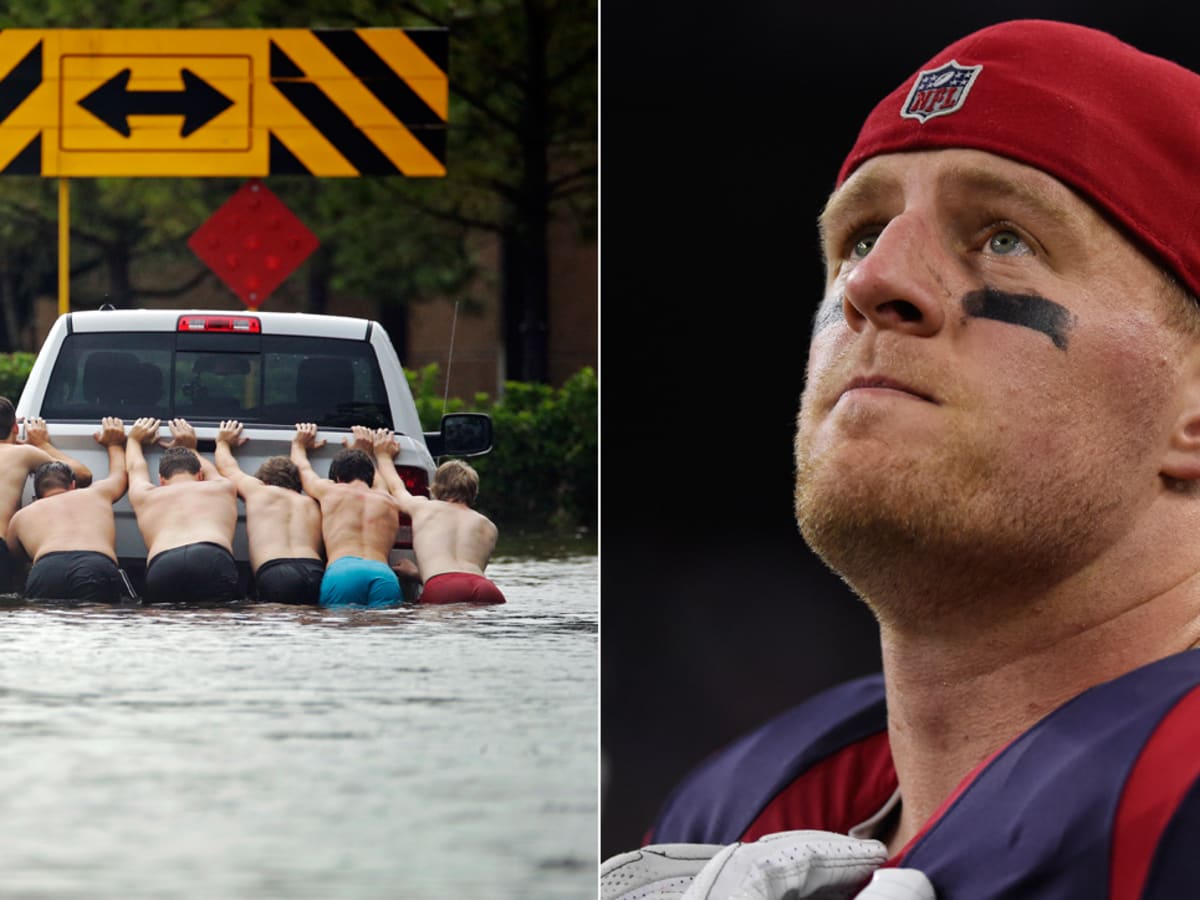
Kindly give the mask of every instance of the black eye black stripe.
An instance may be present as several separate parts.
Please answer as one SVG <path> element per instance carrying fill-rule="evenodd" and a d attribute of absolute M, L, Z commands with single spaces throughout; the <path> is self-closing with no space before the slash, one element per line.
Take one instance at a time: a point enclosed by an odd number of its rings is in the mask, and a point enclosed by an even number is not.
<path fill-rule="evenodd" d="M 1069 333 L 1074 325 L 1074 317 L 1062 306 L 1037 294 L 1019 294 L 1006 292 L 990 287 L 968 293 L 962 300 L 963 316 L 990 319 L 1029 328 L 1047 335 L 1055 346 L 1062 351 L 1067 349 Z"/>

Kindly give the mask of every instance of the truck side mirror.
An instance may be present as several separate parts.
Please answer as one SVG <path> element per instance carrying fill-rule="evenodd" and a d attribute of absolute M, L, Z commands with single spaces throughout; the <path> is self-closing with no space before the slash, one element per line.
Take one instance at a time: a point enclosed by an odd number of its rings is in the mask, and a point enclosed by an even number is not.
<path fill-rule="evenodd" d="M 446 413 L 442 418 L 440 432 L 426 432 L 424 435 L 429 452 L 435 457 L 445 456 L 466 457 L 485 454 L 492 448 L 493 434 L 492 420 L 488 414 L 468 412 Z"/>

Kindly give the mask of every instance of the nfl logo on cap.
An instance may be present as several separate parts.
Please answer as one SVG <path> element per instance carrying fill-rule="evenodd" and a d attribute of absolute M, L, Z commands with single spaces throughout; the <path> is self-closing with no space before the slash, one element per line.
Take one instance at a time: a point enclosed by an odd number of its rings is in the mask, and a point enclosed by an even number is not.
<path fill-rule="evenodd" d="M 962 66 L 955 59 L 936 69 L 919 71 L 900 113 L 901 117 L 915 119 L 922 123 L 931 118 L 951 114 L 962 108 L 968 94 L 983 66 Z"/>

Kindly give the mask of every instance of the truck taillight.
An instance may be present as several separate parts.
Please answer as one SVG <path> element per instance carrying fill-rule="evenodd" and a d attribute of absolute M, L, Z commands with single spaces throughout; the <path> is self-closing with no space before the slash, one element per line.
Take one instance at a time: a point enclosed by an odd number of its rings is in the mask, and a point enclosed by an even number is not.
<path fill-rule="evenodd" d="M 407 466 L 397 466 L 397 471 L 410 494 L 429 497 L 428 477 L 425 470 L 419 467 Z"/>
<path fill-rule="evenodd" d="M 427 473 L 421 467 L 403 466 L 397 466 L 397 471 L 409 492 L 414 495 L 429 496 L 428 481 Z M 412 550 L 412 535 L 411 518 L 402 512 L 399 516 L 399 527 L 394 545 L 394 549 Z"/>
<path fill-rule="evenodd" d="M 261 324 L 258 318 L 250 316 L 181 315 L 177 323 L 177 331 L 186 332 L 257 333 L 261 333 Z"/>

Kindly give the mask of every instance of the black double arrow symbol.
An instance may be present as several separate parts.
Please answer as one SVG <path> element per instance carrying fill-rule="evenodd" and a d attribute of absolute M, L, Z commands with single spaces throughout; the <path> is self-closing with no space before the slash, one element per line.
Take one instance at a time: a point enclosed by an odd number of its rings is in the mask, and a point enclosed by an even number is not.
<path fill-rule="evenodd" d="M 186 68 L 181 70 L 183 89 L 179 91 L 132 91 L 127 88 L 131 77 L 131 69 L 125 68 L 79 101 L 79 105 L 113 129 L 126 137 L 130 136 L 131 130 L 127 120 L 129 115 L 180 115 L 184 116 L 180 137 L 187 137 L 233 105 L 233 101 Z"/>

